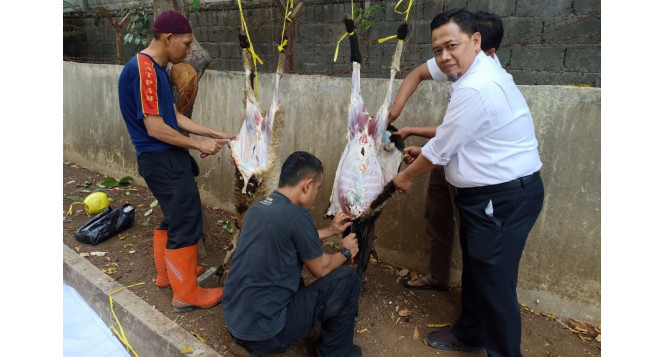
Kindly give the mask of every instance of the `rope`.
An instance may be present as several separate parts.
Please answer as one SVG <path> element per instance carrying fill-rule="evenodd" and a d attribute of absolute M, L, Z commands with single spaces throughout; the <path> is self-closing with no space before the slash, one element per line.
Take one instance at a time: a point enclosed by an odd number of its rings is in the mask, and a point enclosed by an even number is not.
<path fill-rule="evenodd" d="M 340 39 L 338 40 L 335 52 L 334 58 L 334 62 L 338 61 L 337 60 L 340 43 L 346 36 L 351 36 L 354 34 L 354 30 L 353 32 L 349 33 L 348 32 L 344 33 Z"/>
<path fill-rule="evenodd" d="M 118 325 L 120 332 L 117 331 L 113 325 L 109 326 L 109 327 L 116 335 L 121 342 L 132 352 L 134 356 L 138 357 L 138 355 L 133 349 L 130 345 L 125 335 L 124 331 L 114 310 L 113 305 L 113 300 L 112 295 L 122 290 L 136 286 L 142 285 L 146 284 L 143 282 L 139 283 L 128 286 L 118 289 L 114 291 L 109 294 L 109 298 L 111 310 L 113 316 Z"/>
<path fill-rule="evenodd" d="M 282 27 L 281 43 L 278 47 L 279 52 L 283 52 L 284 48 L 287 44 L 287 40 L 285 38 L 285 33 L 286 25 L 288 21 L 292 22 L 292 19 L 289 18 L 289 15 L 292 14 L 292 11 L 289 11 L 289 7 L 291 10 L 294 6 L 294 0 L 286 0 L 285 12 L 283 28 Z"/>
<path fill-rule="evenodd" d="M 263 60 L 256 54 L 251 40 L 246 22 L 244 18 L 241 4 L 241 0 L 238 0 L 238 4 L 239 10 L 241 16 L 241 20 L 242 28 L 246 34 L 249 45 L 249 50 L 252 56 L 255 74 L 257 74 L 257 61 L 263 66 Z M 258 86 L 257 75 L 254 75 L 254 84 L 255 92 L 258 93 Z"/>
<path fill-rule="evenodd" d="M 335 63 L 337 60 L 339 50 L 340 42 L 347 36 L 351 36 L 354 34 L 354 30 L 353 32 L 349 33 L 348 32 L 344 33 L 338 41 L 337 44 L 335 51 L 334 60 Z M 354 19 L 354 9 L 353 0 L 351 0 L 351 19 L 355 20 Z"/>
<path fill-rule="evenodd" d="M 399 0 L 395 6 L 394 9 L 395 13 L 400 14 L 405 14 L 404 23 L 407 23 L 410 11 L 414 0 L 409 0 L 408 6 L 406 10 L 402 12 L 397 9 L 400 4 L 401 4 L 403 0 Z M 378 40 L 378 43 L 382 43 L 392 39 L 397 38 L 397 35 L 390 35 L 392 36 L 385 37 Z"/>
<path fill-rule="evenodd" d="M 84 204 L 86 203 L 78 201 L 71 204 L 69 209 L 65 216 L 65 217 L 71 214 L 72 213 L 72 209 L 74 205 L 79 204 L 80 204 L 84 205 L 86 214 L 89 216 L 90 216 L 89 208 Z"/>
<path fill-rule="evenodd" d="M 397 10 L 398 6 L 400 5 L 403 0 L 399 0 L 395 6 L 395 13 L 401 14 L 405 14 L 406 15 L 404 21 L 405 22 L 409 21 L 408 20 L 410 9 L 411 11 L 412 4 L 414 0 L 410 0 L 407 9 L 403 12 L 401 12 Z"/>

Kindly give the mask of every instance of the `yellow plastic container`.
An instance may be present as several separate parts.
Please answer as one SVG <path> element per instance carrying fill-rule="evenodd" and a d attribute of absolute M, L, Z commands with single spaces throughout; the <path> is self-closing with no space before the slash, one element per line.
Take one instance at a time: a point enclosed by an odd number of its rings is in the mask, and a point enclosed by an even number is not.
<path fill-rule="evenodd" d="M 101 212 L 110 205 L 110 201 L 106 193 L 99 191 L 90 194 L 85 198 L 83 202 L 85 206 L 86 213 L 91 214 L 97 214 Z"/>
<path fill-rule="evenodd" d="M 110 200 L 106 193 L 100 191 L 92 193 L 85 198 L 83 202 L 75 202 L 71 204 L 66 216 L 71 214 L 73 206 L 77 204 L 83 204 L 87 215 L 96 214 L 100 213 L 110 205 Z"/>

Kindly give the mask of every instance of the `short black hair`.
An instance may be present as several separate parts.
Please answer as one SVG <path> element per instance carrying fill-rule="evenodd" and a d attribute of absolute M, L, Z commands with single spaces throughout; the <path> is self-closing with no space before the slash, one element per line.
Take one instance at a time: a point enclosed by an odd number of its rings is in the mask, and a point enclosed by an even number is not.
<path fill-rule="evenodd" d="M 494 14 L 482 11 L 478 11 L 475 15 L 481 37 L 481 47 L 482 51 L 486 51 L 492 48 L 499 50 L 503 35 L 503 26 L 500 17 Z"/>
<path fill-rule="evenodd" d="M 291 154 L 283 163 L 280 175 L 278 187 L 282 187 L 287 186 L 291 187 L 295 186 L 304 179 L 312 178 L 316 181 L 322 179 L 323 166 L 320 160 L 315 156 L 307 152 L 302 151 L 298 151 Z"/>
<path fill-rule="evenodd" d="M 478 25 L 474 14 L 467 9 L 463 8 L 458 9 L 452 9 L 441 13 L 435 16 L 431 23 L 431 31 L 432 31 L 441 26 L 446 24 L 450 21 L 454 21 L 458 25 L 462 32 L 466 33 L 467 35 L 472 36 L 476 32 L 478 32 Z"/>

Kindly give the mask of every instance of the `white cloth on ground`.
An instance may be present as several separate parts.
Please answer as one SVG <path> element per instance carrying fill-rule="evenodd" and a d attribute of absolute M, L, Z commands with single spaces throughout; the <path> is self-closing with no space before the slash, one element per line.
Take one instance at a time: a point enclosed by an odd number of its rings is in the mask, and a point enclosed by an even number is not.
<path fill-rule="evenodd" d="M 120 357 L 131 356 L 109 328 L 74 288 L 63 283 L 63 357 L 83 356 L 108 357 Z"/>

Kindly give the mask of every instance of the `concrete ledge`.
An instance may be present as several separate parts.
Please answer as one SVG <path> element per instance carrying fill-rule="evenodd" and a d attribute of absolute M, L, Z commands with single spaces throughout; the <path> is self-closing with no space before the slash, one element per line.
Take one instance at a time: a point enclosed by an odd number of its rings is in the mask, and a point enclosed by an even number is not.
<path fill-rule="evenodd" d="M 193 346 L 188 356 L 218 357 L 222 356 L 214 350 L 197 339 L 184 329 L 152 307 L 128 289 L 113 294 L 113 309 L 121 324 L 128 341 L 136 353 L 141 356 L 182 356 L 180 351 L 188 347 Z M 91 263 L 63 244 L 63 282 L 72 287 L 78 292 L 107 325 L 112 325 L 119 330 L 110 308 L 109 294 L 124 287 L 105 274 Z"/>

